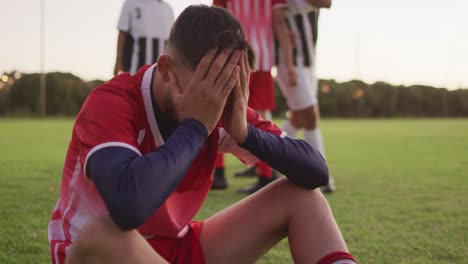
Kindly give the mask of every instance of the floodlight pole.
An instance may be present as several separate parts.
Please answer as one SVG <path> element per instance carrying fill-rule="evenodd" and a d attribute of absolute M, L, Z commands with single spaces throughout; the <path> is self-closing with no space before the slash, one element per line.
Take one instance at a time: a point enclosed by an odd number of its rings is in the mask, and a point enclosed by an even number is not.
<path fill-rule="evenodd" d="M 44 0 L 40 0 L 40 73 L 41 71 L 40 80 L 40 112 L 41 116 L 45 116 L 46 114 L 46 78 L 44 70 L 44 45 L 45 40 L 44 37 L 44 9 L 45 5 Z"/>

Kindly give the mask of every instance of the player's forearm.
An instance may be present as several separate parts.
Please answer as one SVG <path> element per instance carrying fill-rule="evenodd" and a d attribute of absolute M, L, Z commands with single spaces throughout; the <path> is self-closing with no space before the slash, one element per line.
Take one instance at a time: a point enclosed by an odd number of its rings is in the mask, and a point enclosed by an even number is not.
<path fill-rule="evenodd" d="M 117 45 L 116 63 L 117 64 L 122 64 L 123 52 L 126 38 L 126 34 L 128 34 L 128 33 L 121 31 L 119 31 Z"/>
<path fill-rule="evenodd" d="M 124 230 L 134 229 L 143 224 L 165 201 L 175 190 L 186 174 L 199 152 L 205 144 L 208 134 L 205 127 L 200 123 L 192 119 L 186 119 L 182 123 L 165 143 L 152 153 L 140 157 L 132 151 L 124 148 L 115 147 L 105 148 L 92 155 L 89 161 L 89 172 L 100 194 L 103 199 L 114 222 Z"/>
<path fill-rule="evenodd" d="M 324 159 L 321 155 L 319 151 L 305 141 L 294 139 L 287 137 L 283 138 L 266 132 L 256 128 L 249 124 L 247 140 L 240 146 L 246 149 L 269 165 L 274 169 L 287 176 L 292 182 L 301 187 L 309 189 L 313 189 L 327 184 L 329 177 L 328 168 Z"/>
<path fill-rule="evenodd" d="M 285 20 L 284 11 L 282 12 L 277 12 L 274 16 L 274 31 L 277 39 L 287 66 L 294 66 L 293 51 L 293 46 L 291 42 L 290 34 L 290 30 L 287 25 Z"/>
<path fill-rule="evenodd" d="M 309 3 L 314 6 L 320 8 L 330 8 L 332 3 L 332 1 L 330 0 L 308 0 Z"/>

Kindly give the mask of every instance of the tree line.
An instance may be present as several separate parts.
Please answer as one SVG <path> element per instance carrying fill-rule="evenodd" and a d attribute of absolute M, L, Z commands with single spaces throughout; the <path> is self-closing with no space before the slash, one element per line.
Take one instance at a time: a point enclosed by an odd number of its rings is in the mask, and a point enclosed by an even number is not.
<path fill-rule="evenodd" d="M 361 81 L 354 80 L 347 82 L 339 83 L 333 80 L 320 80 L 318 97 L 321 115 L 325 117 L 368 118 L 395 117 L 468 117 L 468 89 L 448 90 L 444 88 L 436 88 L 429 86 L 418 85 L 408 86 L 396 86 L 383 82 L 377 82 L 373 84 L 367 84 Z M 276 115 L 282 115 L 288 110 L 284 99 L 278 87 L 276 87 L 276 96 L 277 108 L 275 112 Z"/>
<path fill-rule="evenodd" d="M 347 82 L 339 83 L 333 80 L 319 80 L 319 100 L 321 116 L 328 117 L 363 118 L 398 117 L 468 117 L 468 89 L 450 90 L 421 85 L 405 86 L 396 86 L 382 82 L 370 84 L 355 80 Z M 93 88 L 103 83 L 103 81 L 97 80 L 87 82 L 69 73 L 54 72 L 46 74 L 47 91 L 46 96 L 47 105 L 46 112 L 48 116 L 75 116 L 79 111 L 86 97 Z M 0 81 L 0 116 L 34 116 L 39 114 L 40 74 L 23 74 L 18 80 L 4 82 Z M 287 105 L 278 87 L 275 87 L 277 107 L 273 114 L 278 117 L 284 116 L 287 111 Z"/>

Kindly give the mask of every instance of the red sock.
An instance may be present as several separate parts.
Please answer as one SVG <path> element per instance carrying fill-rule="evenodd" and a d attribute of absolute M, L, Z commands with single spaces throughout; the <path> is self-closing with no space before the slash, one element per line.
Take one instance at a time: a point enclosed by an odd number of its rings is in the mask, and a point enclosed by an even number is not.
<path fill-rule="evenodd" d="M 270 167 L 264 162 L 260 161 L 255 165 L 257 170 L 257 174 L 260 176 L 265 177 L 269 179 L 273 178 L 272 177 L 272 171 L 271 167 Z"/>
<path fill-rule="evenodd" d="M 356 264 L 356 260 L 355 259 L 350 253 L 338 251 L 335 251 L 325 256 L 316 263 L 319 264 Z"/>
<path fill-rule="evenodd" d="M 216 157 L 215 164 L 215 168 L 219 169 L 223 169 L 225 167 L 224 160 L 224 153 L 218 153 Z"/>

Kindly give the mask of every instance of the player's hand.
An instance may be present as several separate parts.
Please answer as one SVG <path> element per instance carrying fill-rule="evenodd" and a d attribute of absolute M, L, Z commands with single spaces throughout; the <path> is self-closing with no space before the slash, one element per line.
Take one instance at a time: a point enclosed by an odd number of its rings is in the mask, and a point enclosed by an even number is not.
<path fill-rule="evenodd" d="M 294 65 L 291 65 L 287 67 L 288 78 L 289 86 L 292 87 L 296 87 L 298 81 L 298 77 L 296 69 Z"/>
<path fill-rule="evenodd" d="M 298 34 L 295 32 L 291 30 L 290 30 L 288 34 L 290 39 L 290 43 L 293 49 L 296 48 L 297 48 L 297 38 Z"/>
<path fill-rule="evenodd" d="M 192 118 L 198 120 L 206 127 L 209 134 L 213 131 L 220 118 L 228 97 L 234 87 L 238 81 L 239 77 L 239 68 L 238 63 L 241 53 L 240 51 L 231 49 L 223 49 L 217 57 L 215 48 L 202 58 L 187 86 L 182 89 L 179 86 L 173 72 L 169 70 L 170 89 L 179 121 L 185 118 Z"/>
<path fill-rule="evenodd" d="M 246 115 L 249 96 L 249 86 L 250 68 L 248 62 L 248 56 L 246 52 L 243 52 L 239 63 L 240 69 L 240 77 L 236 83 L 236 85 L 232 91 L 226 104 L 221 121 L 224 128 L 229 135 L 239 144 L 245 143 L 248 133 Z"/>

